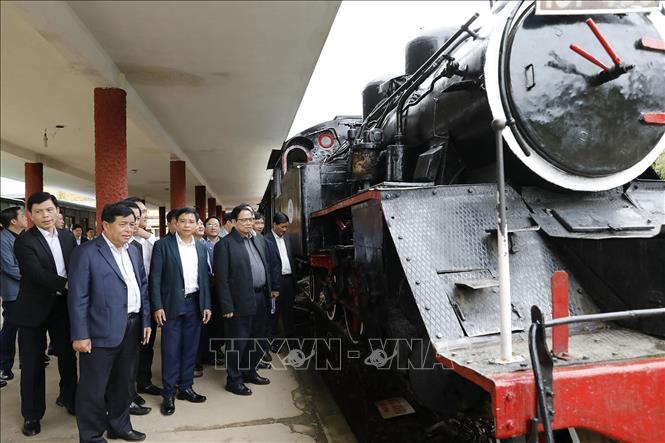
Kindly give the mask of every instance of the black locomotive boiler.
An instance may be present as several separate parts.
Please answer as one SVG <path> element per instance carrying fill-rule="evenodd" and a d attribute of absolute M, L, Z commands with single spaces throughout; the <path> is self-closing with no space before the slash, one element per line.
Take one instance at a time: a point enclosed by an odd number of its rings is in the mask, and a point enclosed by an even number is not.
<path fill-rule="evenodd" d="M 545 432 L 545 439 L 552 439 L 551 428 L 583 440 L 583 430 L 621 441 L 665 441 L 665 322 L 662 316 L 665 306 L 665 187 L 650 167 L 665 148 L 665 54 L 663 38 L 647 12 L 625 11 L 583 15 L 537 14 L 535 2 L 498 2 L 487 17 L 473 17 L 460 28 L 420 37 L 407 46 L 405 75 L 369 83 L 363 93 L 363 116 L 334 118 L 294 136 L 272 153 L 268 167 L 274 172 L 260 206 L 269 217 L 276 209 L 289 214 L 291 243 L 303 264 L 300 271 L 303 294 L 354 343 L 365 344 L 371 339 L 423 338 L 445 369 L 433 371 L 401 371 L 414 399 L 444 419 L 465 410 L 481 411 L 493 425 L 492 434 L 501 441 Z M 510 272 L 512 343 L 521 360 L 498 365 L 500 324 L 496 210 L 498 173 L 506 174 L 505 200 Z M 564 320 L 554 321 L 552 276 L 567 283 Z M 546 337 L 561 335 L 561 324 L 570 324 L 565 352 L 551 352 Z M 400 361 L 419 361 L 426 350 L 396 344 L 394 350 Z M 497 136 L 505 142 L 503 170 L 496 168 Z"/>

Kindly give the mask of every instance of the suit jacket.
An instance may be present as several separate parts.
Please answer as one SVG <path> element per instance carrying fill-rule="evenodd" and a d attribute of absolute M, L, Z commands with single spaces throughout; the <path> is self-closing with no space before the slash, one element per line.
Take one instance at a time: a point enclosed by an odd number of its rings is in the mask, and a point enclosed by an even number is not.
<path fill-rule="evenodd" d="M 14 246 L 14 252 L 18 261 L 22 277 L 14 311 L 12 315 L 12 322 L 18 326 L 31 327 L 39 326 L 46 320 L 53 309 L 63 309 L 66 313 L 67 297 L 65 287 L 67 279 L 57 274 L 55 261 L 46 240 L 37 227 L 34 226 L 17 237 Z M 76 245 L 73 234 L 69 230 L 58 229 L 58 236 L 68 276 L 70 256 Z"/>
<path fill-rule="evenodd" d="M 180 257 L 176 235 L 171 235 L 161 239 L 154 244 L 152 255 L 150 273 L 150 291 L 152 308 L 153 312 L 160 309 L 165 309 L 167 321 L 170 317 L 179 315 L 184 299 L 185 292 L 182 262 Z M 211 309 L 211 299 L 209 277 L 208 257 L 206 248 L 201 242 L 194 240 L 197 253 L 198 265 L 199 306 L 202 313 L 204 309 Z"/>
<path fill-rule="evenodd" d="M 18 262 L 14 253 L 14 245 L 16 237 L 7 229 L 3 229 L 0 233 L 0 296 L 3 300 L 8 302 L 15 301 L 18 295 L 21 276 Z"/>
<path fill-rule="evenodd" d="M 68 304 L 71 327 L 71 340 L 91 339 L 93 347 L 111 348 L 120 345 L 124 337 L 127 320 L 127 303 L 128 291 L 125 281 L 106 240 L 101 235 L 95 239 L 77 247 L 72 255 L 70 268 Z M 146 273 L 137 248 L 130 244 L 128 252 L 141 294 L 140 300 L 141 304 L 140 312 L 143 328 L 150 327 L 150 315 Z"/>
<path fill-rule="evenodd" d="M 234 229 L 214 246 L 214 261 L 215 291 L 223 314 L 233 312 L 235 316 L 248 316 L 256 314 L 256 301 L 251 270 L 250 259 L 240 234 Z M 251 240 L 256 247 L 263 263 L 266 274 L 266 287 L 265 296 L 268 297 L 271 289 L 270 269 L 266 250 L 265 239 L 258 237 L 252 237 Z"/>
<path fill-rule="evenodd" d="M 281 258 L 274 234 L 272 230 L 264 236 L 267 243 L 273 264 L 272 279 L 273 279 L 272 288 L 277 291 L 280 289 L 280 284 L 282 268 L 282 262 Z M 284 236 L 287 254 L 293 275 L 294 277 L 296 269 L 295 268 L 296 264 L 288 237 Z"/>

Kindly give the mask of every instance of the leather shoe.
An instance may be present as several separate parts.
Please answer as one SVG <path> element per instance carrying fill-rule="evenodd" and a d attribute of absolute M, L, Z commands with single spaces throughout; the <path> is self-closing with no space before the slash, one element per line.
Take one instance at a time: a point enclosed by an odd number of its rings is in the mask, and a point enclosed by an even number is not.
<path fill-rule="evenodd" d="M 162 390 L 158 387 L 153 384 L 148 384 L 150 385 L 142 386 L 137 386 L 137 392 L 140 393 L 148 394 L 150 395 L 161 396 Z"/>
<path fill-rule="evenodd" d="M 151 410 L 151 408 L 137 404 L 136 402 L 132 402 L 129 407 L 129 413 L 132 415 L 144 415 L 148 414 Z"/>
<path fill-rule="evenodd" d="M 186 400 L 193 403 L 201 403 L 207 400 L 206 396 L 200 395 L 195 392 L 192 388 L 189 388 L 184 390 L 179 390 L 177 394 L 177 399 L 182 400 Z"/>
<path fill-rule="evenodd" d="M 175 397 L 165 397 L 162 402 L 160 409 L 160 410 L 163 415 L 172 415 L 175 411 Z"/>
<path fill-rule="evenodd" d="M 41 431 L 40 421 L 38 420 L 24 420 L 24 422 L 22 430 L 23 435 L 30 437 L 39 434 Z"/>
<path fill-rule="evenodd" d="M 0 380 L 3 380 L 8 381 L 13 379 L 14 377 L 14 375 L 12 371 L 10 370 L 0 370 Z"/>
<path fill-rule="evenodd" d="M 271 363 L 261 360 L 257 366 L 257 369 L 272 369 L 272 367 Z"/>
<path fill-rule="evenodd" d="M 59 407 L 64 407 L 70 415 L 74 416 L 76 415 L 75 408 L 74 404 L 72 403 L 65 402 L 59 395 L 56 400 L 56 405 L 61 406 Z"/>
<path fill-rule="evenodd" d="M 225 387 L 226 390 L 234 394 L 244 396 L 248 396 L 252 394 L 252 393 L 251 389 L 246 386 L 245 384 L 241 383 L 238 384 L 230 385 L 227 384 Z"/>
<path fill-rule="evenodd" d="M 257 385 L 265 385 L 270 384 L 270 380 L 257 374 L 256 374 L 245 377 L 244 379 L 246 383 L 251 383 Z"/>
<path fill-rule="evenodd" d="M 142 441 L 146 439 L 146 434 L 138 431 L 134 430 L 133 429 L 126 433 L 116 433 L 110 429 L 106 432 L 109 439 L 121 439 L 127 441 Z"/>
<path fill-rule="evenodd" d="M 0 388 L 2 388 L 6 386 L 7 384 L 8 383 L 4 380 L 0 380 Z"/>
<path fill-rule="evenodd" d="M 145 399 L 141 396 L 137 394 L 136 395 L 133 401 L 135 403 L 142 406 L 145 405 Z"/>

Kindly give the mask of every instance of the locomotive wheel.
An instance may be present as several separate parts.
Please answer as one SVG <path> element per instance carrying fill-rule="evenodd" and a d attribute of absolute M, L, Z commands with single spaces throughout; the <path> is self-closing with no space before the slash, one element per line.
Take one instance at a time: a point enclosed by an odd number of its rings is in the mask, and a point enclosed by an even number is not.
<path fill-rule="evenodd" d="M 360 326 L 359 333 L 354 333 L 351 331 L 349 317 L 351 315 L 345 307 L 342 307 L 345 327 L 346 332 L 349 339 L 353 344 L 358 344 L 360 339 L 364 332 L 364 325 L 361 320 Z"/>

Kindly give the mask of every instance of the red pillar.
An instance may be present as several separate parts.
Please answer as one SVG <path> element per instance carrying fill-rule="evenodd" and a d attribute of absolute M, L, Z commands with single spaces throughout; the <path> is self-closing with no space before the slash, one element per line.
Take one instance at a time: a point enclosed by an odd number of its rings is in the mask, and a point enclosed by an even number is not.
<path fill-rule="evenodd" d="M 127 198 L 128 194 L 126 137 L 126 91 L 116 88 L 94 88 L 94 95 L 95 159 L 95 180 L 97 219 L 97 233 L 102 231 L 101 214 L 103 207 L 107 204 Z"/>
<path fill-rule="evenodd" d="M 208 217 L 216 216 L 216 199 L 212 197 L 208 198 Z"/>
<path fill-rule="evenodd" d="M 27 204 L 27 199 L 34 193 L 43 191 L 43 163 L 25 163 L 24 173 L 25 183 L 25 201 Z M 32 228 L 33 224 L 32 221 L 28 217 L 28 226 Z"/>
<path fill-rule="evenodd" d="M 164 238 L 166 234 L 166 209 L 164 206 L 160 206 L 159 209 L 159 234 L 160 238 Z"/>
<path fill-rule="evenodd" d="M 186 189 L 186 178 L 185 161 L 173 160 L 170 163 L 170 187 L 171 209 L 180 208 L 187 206 Z"/>
<path fill-rule="evenodd" d="M 217 205 L 216 208 L 216 215 L 221 221 L 222 213 L 222 207 L 221 205 Z"/>
<path fill-rule="evenodd" d="M 206 215 L 206 186 L 195 186 L 195 207 L 201 219 L 205 221 Z"/>

